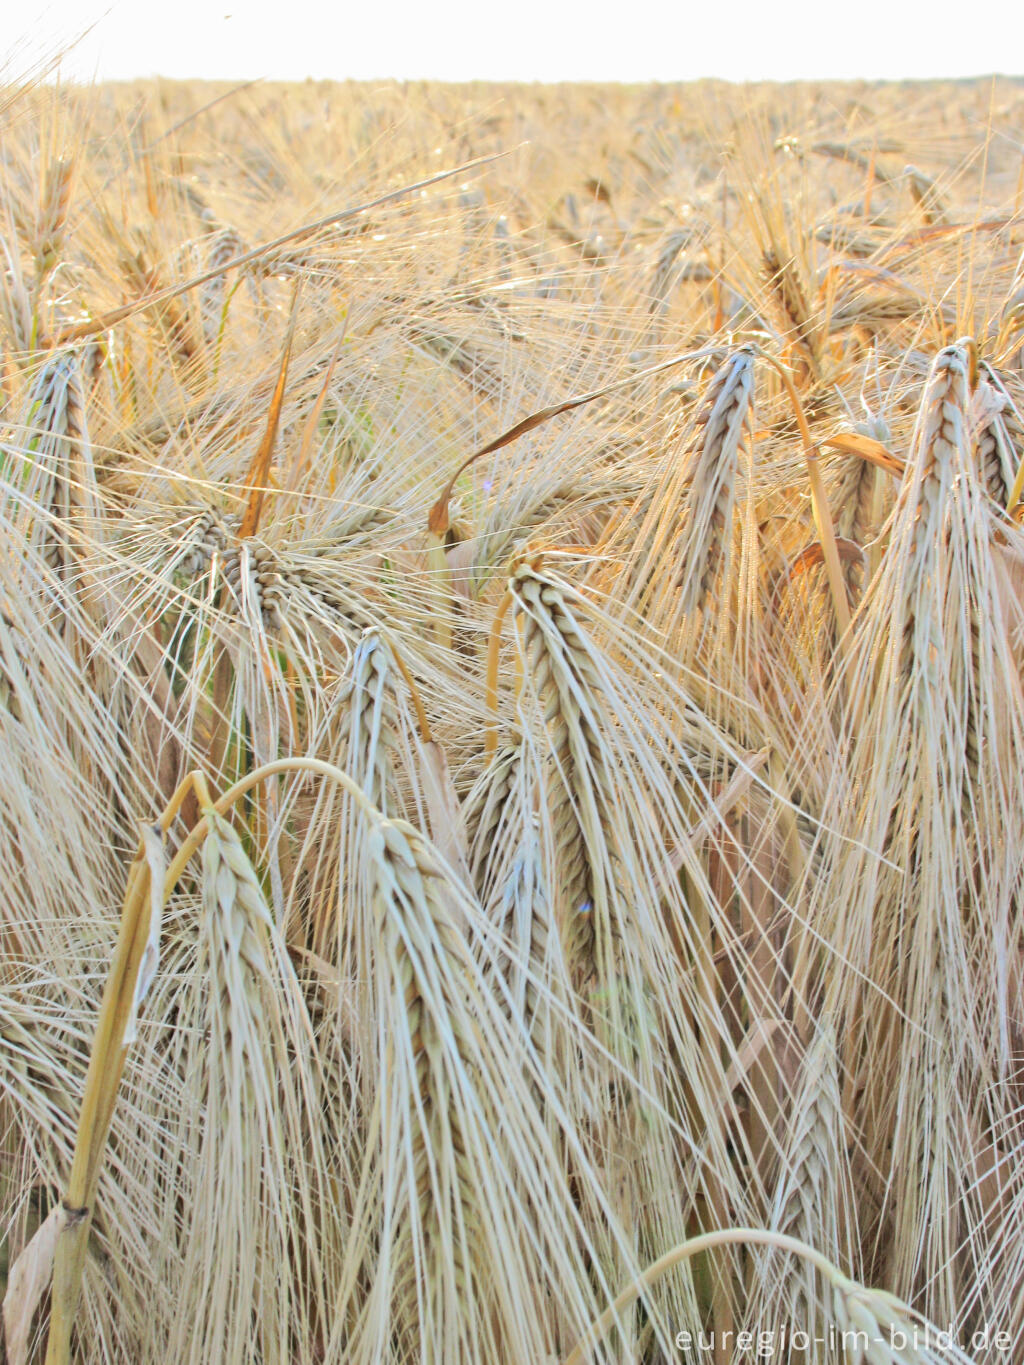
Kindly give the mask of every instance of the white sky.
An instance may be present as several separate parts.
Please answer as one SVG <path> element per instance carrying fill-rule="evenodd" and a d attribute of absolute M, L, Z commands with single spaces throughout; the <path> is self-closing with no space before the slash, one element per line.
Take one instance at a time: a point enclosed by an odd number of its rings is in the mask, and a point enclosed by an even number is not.
<path fill-rule="evenodd" d="M 76 79 L 118 79 L 152 75 L 219 79 L 396 78 L 555 80 L 681 80 L 712 76 L 735 80 L 834 77 L 891 78 L 1024 72 L 1024 18 L 1018 1 L 993 0 L 973 5 L 954 0 L 704 0 L 696 5 L 690 0 L 573 0 L 376 0 L 177 0 L 43 0 L 33 20 L 14 20 L 6 4 L 7 76 L 26 73 L 30 61 L 68 46 L 93 22 L 97 26 L 64 58 L 62 73 Z"/>

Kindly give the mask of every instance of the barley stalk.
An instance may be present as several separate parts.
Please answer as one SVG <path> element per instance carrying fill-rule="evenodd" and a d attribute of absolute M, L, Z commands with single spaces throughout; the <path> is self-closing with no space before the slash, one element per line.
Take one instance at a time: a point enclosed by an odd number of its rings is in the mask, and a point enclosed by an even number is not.
<path fill-rule="evenodd" d="M 772 245 L 765 250 L 763 257 L 763 269 L 766 281 L 774 296 L 781 314 L 788 326 L 788 333 L 803 357 L 812 378 L 817 382 L 822 372 L 822 352 L 819 326 L 816 314 L 810 303 L 807 289 L 795 258 L 785 256 L 780 249 Z"/>
<path fill-rule="evenodd" d="M 948 220 L 948 214 L 944 198 L 935 179 L 913 165 L 908 165 L 903 169 L 912 198 L 921 211 L 926 223 L 931 225 L 940 224 Z"/>
<path fill-rule="evenodd" d="M 447 876 L 415 829 L 403 822 L 387 820 L 369 809 L 364 857 L 372 879 L 371 904 L 380 965 L 376 1004 L 386 1100 L 381 1139 L 402 1151 L 402 1189 L 393 1219 L 384 1235 L 384 1255 L 378 1272 L 389 1305 L 385 1324 L 400 1353 L 410 1351 L 433 1365 L 501 1358 L 521 1336 L 535 1330 L 528 1313 L 520 1322 L 510 1321 L 494 1276 L 503 1272 L 495 1257 L 487 1182 L 473 1166 L 478 1140 L 477 1125 L 490 1123 L 491 1097 L 480 1091 L 473 1110 L 466 1110 L 465 1085 L 477 1066 L 471 1009 L 474 991 L 462 934 L 446 892 Z M 500 1151 L 492 1148 L 491 1159 L 500 1160 Z"/>
<path fill-rule="evenodd" d="M 834 1319 L 840 1334 L 849 1333 L 847 1359 L 854 1365 L 931 1365 L 943 1358 L 963 1364 L 968 1358 L 955 1347 L 941 1357 L 928 1346 L 916 1344 L 923 1335 L 920 1322 L 903 1301 L 885 1291 L 869 1289 L 846 1277 L 816 1249 L 794 1238 L 775 1232 L 751 1228 L 726 1228 L 695 1237 L 659 1258 L 636 1282 L 623 1291 L 566 1359 L 565 1365 L 584 1365 L 587 1348 L 605 1333 L 621 1310 L 668 1272 L 689 1259 L 711 1249 L 732 1245 L 764 1245 L 802 1257 L 821 1274 L 828 1287 Z M 907 1345 L 892 1346 L 894 1330 L 907 1338 Z M 938 1337 L 933 1328 L 930 1337 Z"/>
<path fill-rule="evenodd" d="M 24 527 L 25 540 L 62 580 L 70 579 L 86 544 L 100 532 L 99 509 L 91 443 L 89 438 L 79 356 L 66 351 L 47 361 L 39 370 L 28 396 L 24 444 L 9 454 L 7 501 L 18 506 L 15 515 Z"/>
<path fill-rule="evenodd" d="M 520 745 L 510 744 L 499 750 L 467 797 L 464 809 L 474 877 L 480 894 L 484 895 L 491 876 L 490 869 L 500 856 L 503 834 L 509 822 L 509 802 L 514 789 L 522 753 Z"/>
<path fill-rule="evenodd" d="M 816 1033 L 804 1058 L 771 1211 L 770 1228 L 804 1242 L 812 1241 L 831 1259 L 839 1259 L 845 1207 L 841 1201 L 844 1194 L 843 1165 L 846 1160 L 842 1138 L 843 1117 L 836 1065 L 837 1041 L 833 1028 L 822 1025 Z M 820 1335 L 822 1324 L 812 1275 L 793 1268 L 780 1284 L 776 1303 L 785 1304 L 784 1314 L 794 1327 L 798 1324 L 812 1337 Z"/>
<path fill-rule="evenodd" d="M 245 620 L 259 623 L 261 630 L 278 631 L 283 624 L 285 607 L 284 580 L 272 551 L 266 546 L 251 540 L 243 540 L 223 557 L 223 578 L 236 608 Z M 216 540 L 217 530 L 212 530 L 210 538 Z"/>
<path fill-rule="evenodd" d="M 941 646 L 933 613 L 938 609 L 934 602 L 924 613 L 914 604 L 928 594 L 928 585 L 934 581 L 938 557 L 943 543 L 942 527 L 950 485 L 964 456 L 965 418 L 968 399 L 968 360 L 962 348 L 950 347 L 941 352 L 935 361 L 921 408 L 915 456 L 897 506 L 896 518 L 907 546 L 909 570 L 905 591 L 909 609 L 903 622 L 899 670 L 901 677 L 909 679 L 914 669 L 922 669 L 925 680 L 934 676 L 936 664 L 934 646 Z"/>
<path fill-rule="evenodd" d="M 708 609 L 721 568 L 722 577 L 726 576 L 731 555 L 733 506 L 740 444 L 749 416 L 753 390 L 753 352 L 743 348 L 727 360 L 711 381 L 696 421 L 701 431 L 691 465 L 690 484 L 687 496 L 688 518 L 686 538 L 676 576 L 681 588 L 681 608 L 687 615 L 699 608 Z"/>
<path fill-rule="evenodd" d="M 63 244 L 67 220 L 73 162 L 71 158 L 63 157 L 50 162 L 44 181 L 34 243 L 34 251 L 36 266 L 36 288 L 39 289 L 58 261 Z"/>
<path fill-rule="evenodd" d="M 1007 508 L 1019 467 L 1024 456 L 1024 424 L 1001 376 L 983 361 L 980 368 L 982 376 L 972 400 L 972 409 L 978 413 L 972 424 L 976 428 L 975 456 L 981 480 L 989 495 L 1000 507 Z"/>
<path fill-rule="evenodd" d="M 166 1349 L 176 1360 L 241 1362 L 282 1349 L 295 1312 L 320 1314 L 317 1257 L 304 1262 L 310 1283 L 301 1284 L 294 1264 L 311 1232 L 297 1233 L 296 1225 L 313 1216 L 312 1199 L 325 1193 L 308 1189 L 308 1175 L 292 1170 L 299 1153 L 302 1107 L 314 1097 L 302 1092 L 309 1076 L 298 988 L 260 882 L 235 828 L 211 806 L 204 811 L 207 833 L 202 852 L 202 905 L 195 986 L 198 996 L 196 1011 L 204 1026 L 200 1051 L 188 1067 L 197 1085 L 201 1130 L 192 1182 L 192 1226 L 186 1230 L 182 1254 L 180 1307 Z"/>
<path fill-rule="evenodd" d="M 837 491 L 836 531 L 842 539 L 862 548 L 869 542 L 876 525 L 876 506 L 878 499 L 879 472 L 875 466 L 855 456 L 843 462 L 843 470 Z M 862 590 L 865 576 L 864 561 L 848 560 L 845 570 L 846 581 L 851 591 Z M 889 433 L 882 422 L 857 425 L 857 433 L 885 442 L 889 440 Z"/>
<path fill-rule="evenodd" d="M 676 1332 L 718 1331 L 714 1365 L 730 1365 L 744 1327 L 804 1325 L 824 1341 L 771 1348 L 794 1364 L 958 1360 L 956 1351 L 891 1341 L 923 1313 L 1012 1338 L 977 1351 L 978 1365 L 1019 1358 L 1024 1337 L 1024 1109 L 1024 561 L 1021 366 L 1024 278 L 1012 206 L 1019 91 L 995 84 L 750 89 L 393 87 L 147 85 L 97 91 L 32 79 L 4 87 L 0 229 L 0 1277 L 6 1284 L 11 1353 L 51 1322 L 50 1361 L 263 1365 L 557 1365 L 602 1314 L 607 1335 L 580 1348 L 596 1363 L 646 1365 L 679 1355 Z M 239 779 L 215 804 L 199 772 Z M 655 1282 L 640 1266 L 688 1267 Z"/>
<path fill-rule="evenodd" d="M 214 507 L 208 507 L 201 512 L 193 523 L 188 539 L 189 551 L 184 563 L 185 570 L 196 577 L 205 573 L 215 555 L 225 558 L 231 532 L 229 526 L 218 509 Z"/>
<path fill-rule="evenodd" d="M 395 803 L 394 751 L 397 745 L 399 725 L 388 649 L 377 630 L 366 631 L 354 653 L 351 680 L 339 703 L 346 713 L 347 749 L 345 768 L 356 780 L 370 801 L 386 815 L 391 813 Z"/>
<path fill-rule="evenodd" d="M 259 1349 L 251 1307 L 261 1296 L 261 1280 L 270 1268 L 261 1264 L 261 1204 L 274 1192 L 263 1190 L 259 1169 L 243 1146 L 239 1116 L 257 1116 L 258 1140 L 273 1152 L 274 1135 L 260 1106 L 275 1083 L 261 1031 L 270 979 L 266 939 L 273 926 L 261 886 L 231 824 L 211 810 L 202 860 L 203 910 L 200 969 L 209 979 L 205 1089 L 206 1130 L 196 1181 L 196 1212 L 202 1212 L 204 1198 L 220 1196 L 216 1260 L 210 1259 L 211 1247 L 194 1235 L 186 1242 L 185 1285 L 205 1279 L 192 1301 L 194 1317 L 183 1315 L 172 1347 L 177 1360 L 245 1360 Z M 280 1208 L 270 1211 L 282 1223 Z M 287 1256 L 283 1245 L 276 1254 Z"/>
<path fill-rule="evenodd" d="M 578 623 L 556 580 L 527 562 L 518 567 L 510 582 L 515 612 L 521 621 L 523 654 L 538 696 L 542 702 L 550 746 L 552 768 L 548 777 L 548 812 L 554 844 L 556 904 L 566 959 L 575 977 L 582 982 L 594 975 L 603 983 L 615 979 L 615 959 L 605 851 L 612 846 L 609 814 L 614 805 L 614 783 L 597 730 L 593 702 L 602 688 L 582 642 Z"/>
<path fill-rule="evenodd" d="M 207 239 L 207 253 L 204 274 L 208 276 L 200 288 L 199 304 L 201 325 L 204 341 L 209 346 L 215 345 L 222 334 L 228 305 L 227 284 L 224 269 L 228 263 L 243 254 L 244 245 L 238 233 L 232 228 L 224 228 L 211 234 Z"/>
<path fill-rule="evenodd" d="M 353 500 L 352 508 L 344 515 L 332 520 L 315 542 L 304 547 L 307 552 L 326 557 L 337 553 L 345 548 L 346 543 L 388 525 L 396 515 L 391 508 L 373 503 Z"/>
<path fill-rule="evenodd" d="M 4 238 L 0 235 L 0 243 L 5 261 L 0 279 L 0 310 L 10 342 L 10 347 L 17 353 L 29 355 L 39 340 L 30 291 L 25 280 L 17 252 L 12 250 Z"/>
<path fill-rule="evenodd" d="M 605 498 L 612 500 L 620 486 L 619 482 L 609 480 L 606 484 L 582 485 L 575 481 L 558 484 L 542 494 L 529 488 L 525 497 L 521 495 L 508 502 L 499 503 L 492 512 L 475 544 L 471 572 L 474 593 L 479 594 L 495 572 L 503 567 L 519 546 L 528 541 L 533 533 L 561 515 L 573 516 L 600 505 Z"/>

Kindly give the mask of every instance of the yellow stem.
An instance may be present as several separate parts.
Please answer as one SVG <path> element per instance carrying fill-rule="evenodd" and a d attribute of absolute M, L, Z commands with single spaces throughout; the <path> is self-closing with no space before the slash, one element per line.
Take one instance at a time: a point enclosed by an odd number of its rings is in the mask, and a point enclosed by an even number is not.
<path fill-rule="evenodd" d="M 64 1217 L 55 1248 L 51 1315 L 45 1365 L 69 1365 L 71 1335 L 79 1299 L 96 1190 L 127 1051 L 123 1042 L 145 944 L 149 934 L 151 908 L 150 873 L 141 839 L 127 875 L 118 939 L 98 1013 L 96 1030 L 90 1055 L 67 1190 L 63 1199 Z M 158 822 L 164 832 L 169 828 L 189 791 L 208 796 L 205 780 L 199 773 L 188 773 L 173 793 Z"/>
<path fill-rule="evenodd" d="M 1012 515 L 1018 504 L 1024 491 L 1024 457 L 1022 457 L 1007 504 L 1007 512 Z"/>
<path fill-rule="evenodd" d="M 846 653 L 846 634 L 850 624 L 850 612 L 845 583 L 842 574 L 834 526 L 818 461 L 818 448 L 812 437 L 801 402 L 788 369 L 772 356 L 765 353 L 764 357 L 780 375 L 794 411 L 803 444 L 811 492 L 814 520 L 822 548 L 827 576 L 840 637 L 840 651 Z"/>
<path fill-rule="evenodd" d="M 396 650 L 392 649 L 392 655 L 400 671 L 409 690 L 422 740 L 426 743 L 432 743 L 432 734 L 426 712 L 420 694 L 409 669 Z"/>
<path fill-rule="evenodd" d="M 208 805 L 219 814 L 223 815 L 249 790 L 265 779 L 285 772 L 309 772 L 331 779 L 341 786 L 364 810 L 372 808 L 372 804 L 361 789 L 350 776 L 337 767 L 316 758 L 291 757 L 272 761 L 252 771 L 237 782 L 218 800 L 211 803 L 208 797 L 200 799 L 201 805 Z M 196 825 L 187 837 L 178 853 L 172 861 L 165 878 L 165 900 L 171 895 L 186 865 L 205 839 L 209 830 L 204 817 Z"/>

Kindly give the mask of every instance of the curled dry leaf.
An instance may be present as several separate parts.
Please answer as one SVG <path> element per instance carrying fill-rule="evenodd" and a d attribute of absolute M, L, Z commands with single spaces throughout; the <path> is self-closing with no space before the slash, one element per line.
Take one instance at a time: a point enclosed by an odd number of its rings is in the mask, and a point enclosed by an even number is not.
<path fill-rule="evenodd" d="M 63 1212 L 59 1204 L 52 1209 L 10 1269 L 3 1305 L 3 1313 L 8 1365 L 30 1365 L 33 1328 L 36 1324 L 37 1313 L 44 1301 L 50 1286 L 56 1241 Z"/>

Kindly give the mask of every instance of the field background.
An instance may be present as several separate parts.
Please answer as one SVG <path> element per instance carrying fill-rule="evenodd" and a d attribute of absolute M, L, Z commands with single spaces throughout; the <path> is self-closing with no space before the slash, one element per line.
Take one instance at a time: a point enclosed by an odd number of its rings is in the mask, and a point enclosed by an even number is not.
<path fill-rule="evenodd" d="M 1018 524 L 1024 425 L 1024 82 L 648 87 L 394 84 L 33 86 L 0 90 L 0 934 L 0 1216 L 10 1361 L 46 1361 L 475 1362 L 743 1360 L 736 1332 L 774 1332 L 771 1360 L 916 1362 L 963 1359 L 941 1343 L 885 1346 L 927 1316 L 979 1362 L 1009 1362 L 1024 1344 L 1024 536 Z M 675 1337 L 715 1331 L 715 1351 L 687 1358 Z M 863 1357 L 829 1330 L 879 1335 Z M 820 1338 L 808 1351 L 780 1344 L 782 1327 Z M 584 1336 L 628 1286 L 616 1316 Z"/>

